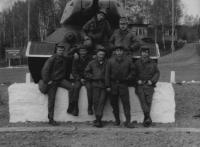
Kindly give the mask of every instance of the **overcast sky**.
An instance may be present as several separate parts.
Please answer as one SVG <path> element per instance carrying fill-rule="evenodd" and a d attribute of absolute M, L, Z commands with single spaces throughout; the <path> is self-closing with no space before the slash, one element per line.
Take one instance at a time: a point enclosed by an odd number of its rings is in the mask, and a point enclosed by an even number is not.
<path fill-rule="evenodd" d="M 182 0 L 183 4 L 184 2 L 184 8 L 185 6 L 184 12 L 190 15 L 195 15 L 193 16 L 198 15 L 200 16 L 200 0 Z M 0 11 L 2 11 L 2 9 L 7 7 L 13 3 L 14 1 L 18 1 L 16 0 L 0 0 Z"/>
<path fill-rule="evenodd" d="M 10 7 L 8 6 L 12 5 L 13 2 L 18 0 L 0 0 L 0 11 L 1 11 L 5 8 Z"/>
<path fill-rule="evenodd" d="M 182 0 L 183 3 L 185 8 L 184 10 L 186 14 L 193 15 L 195 16 L 198 15 L 200 16 L 200 0 Z"/>

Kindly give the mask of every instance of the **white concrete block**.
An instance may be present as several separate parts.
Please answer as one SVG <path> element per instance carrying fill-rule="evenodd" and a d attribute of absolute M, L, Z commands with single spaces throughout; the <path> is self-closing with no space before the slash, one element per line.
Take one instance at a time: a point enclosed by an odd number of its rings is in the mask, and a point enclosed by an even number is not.
<path fill-rule="evenodd" d="M 11 123 L 18 122 L 34 121 L 39 122 L 44 122 L 48 121 L 47 116 L 48 112 L 47 108 L 48 100 L 47 95 L 43 95 L 38 89 L 38 85 L 33 83 L 22 83 L 18 84 L 14 84 L 8 88 L 9 94 L 9 107 L 10 121 Z M 175 121 L 175 110 L 174 91 L 172 85 L 169 83 L 158 83 L 155 89 L 155 93 L 153 97 L 151 117 L 152 116 L 152 121 L 157 122 L 166 123 Z M 66 111 L 68 107 L 68 91 L 62 88 L 58 88 L 56 96 L 55 111 L 55 120 L 58 121 L 65 122 L 70 121 L 75 122 L 94 121 L 94 116 L 87 115 L 87 108 L 88 104 L 87 99 L 87 95 L 85 87 L 82 87 L 80 92 L 79 105 L 79 116 L 77 117 L 68 114 Z M 138 98 L 135 93 L 135 89 L 132 87 L 130 87 L 129 90 L 131 106 L 131 120 L 133 121 L 135 120 L 139 122 L 143 122 L 143 115 L 140 104 Z M 112 109 L 108 100 L 105 107 L 104 112 L 103 120 L 108 120 L 106 121 L 115 120 L 112 113 Z M 125 119 L 122 106 L 120 101 L 120 116 L 122 120 L 126 120 Z"/>

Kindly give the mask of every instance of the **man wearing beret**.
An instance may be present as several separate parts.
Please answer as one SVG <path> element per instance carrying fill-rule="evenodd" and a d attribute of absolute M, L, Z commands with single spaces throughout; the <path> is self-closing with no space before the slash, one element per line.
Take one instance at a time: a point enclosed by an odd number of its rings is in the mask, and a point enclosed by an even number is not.
<path fill-rule="evenodd" d="M 65 47 L 64 43 L 58 43 L 60 44 L 56 45 L 55 52 L 55 54 L 50 57 L 45 63 L 42 69 L 41 76 L 42 74 L 42 79 L 47 86 L 48 84 L 48 91 L 47 89 L 48 99 L 48 114 L 49 124 L 54 125 L 58 125 L 56 121 L 54 121 L 54 112 L 55 98 L 58 86 L 59 87 L 61 87 L 67 89 L 69 93 L 69 98 L 70 100 L 73 94 L 73 88 L 72 84 L 68 81 L 66 79 L 66 62 L 67 62 L 66 58 L 72 58 L 70 57 L 64 57 L 64 53 Z"/>
<path fill-rule="evenodd" d="M 129 82 L 133 80 L 133 75 L 132 64 L 131 59 L 130 59 L 125 56 L 124 55 L 124 47 L 122 46 L 118 46 L 116 47 L 115 48 L 115 56 L 109 60 L 108 61 L 106 68 L 106 82 L 107 92 L 111 93 L 110 94 L 110 99 L 113 110 L 113 112 L 115 119 L 116 120 L 115 125 L 120 125 L 119 108 L 119 98 L 120 98 L 124 109 L 124 113 L 126 118 L 125 124 L 124 122 L 125 127 L 129 128 L 133 128 L 134 127 L 131 123 L 130 104 L 129 96 L 128 83 Z"/>
<path fill-rule="evenodd" d="M 94 126 L 98 127 L 102 127 L 102 121 L 101 121 L 106 100 L 106 96 L 105 79 L 106 61 L 105 59 L 106 51 L 104 47 L 100 45 L 99 45 L 97 49 L 96 58 L 89 63 L 85 70 L 85 73 L 86 79 L 90 80 L 92 84 L 92 91 L 93 103 L 94 111 L 96 119 L 94 122 Z"/>
<path fill-rule="evenodd" d="M 79 112 L 78 105 L 79 94 L 81 86 L 85 85 L 87 91 L 88 101 L 88 114 L 91 115 L 93 114 L 92 103 L 92 90 L 91 86 L 90 81 L 86 80 L 84 74 L 85 69 L 88 64 L 91 60 L 91 56 L 88 55 L 88 52 L 85 46 L 81 44 L 78 46 L 79 59 L 75 59 L 73 60 L 72 69 L 72 74 L 75 81 L 74 82 L 73 100 L 71 102 L 70 107 L 69 107 L 67 112 L 72 114 L 77 117 Z"/>
<path fill-rule="evenodd" d="M 141 48 L 141 58 L 135 63 L 134 67 L 136 79 L 136 94 L 138 95 L 141 105 L 144 115 L 144 119 L 143 124 L 145 127 L 149 127 L 152 123 L 151 117 L 150 115 L 152 100 L 153 95 L 154 91 L 154 87 L 155 87 L 160 75 L 160 73 L 156 63 L 151 59 L 150 58 L 150 49 L 147 47 L 145 46 Z"/>
<path fill-rule="evenodd" d="M 130 53 L 132 51 L 138 46 L 139 46 L 139 42 L 137 38 L 136 39 L 136 35 L 132 32 L 131 31 L 128 27 L 128 19 L 125 17 L 121 17 L 119 21 L 119 29 L 115 30 L 111 37 L 110 38 L 110 42 L 109 40 L 111 48 L 113 48 L 117 46 L 123 46 L 125 48 L 126 52 Z"/>

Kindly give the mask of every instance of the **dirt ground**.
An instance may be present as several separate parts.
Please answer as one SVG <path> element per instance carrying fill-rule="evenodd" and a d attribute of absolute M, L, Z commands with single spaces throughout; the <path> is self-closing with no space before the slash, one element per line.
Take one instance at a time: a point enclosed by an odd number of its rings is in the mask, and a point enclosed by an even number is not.
<path fill-rule="evenodd" d="M 196 147 L 200 146 L 200 142 L 199 140 L 200 134 L 194 133 L 176 133 L 160 132 L 152 133 L 146 132 L 142 133 L 138 132 L 114 132 L 104 131 L 92 131 L 88 132 L 84 131 L 76 131 L 71 133 L 61 132 L 51 132 L 29 133 L 15 133 L 17 132 L 9 133 L 3 133 L 5 134 L 0 133 L 0 146 L 11 147 L 112 147 L 110 146 L 117 147 L 129 147 L 127 146 L 136 147 Z"/>
<path fill-rule="evenodd" d="M 139 147 L 200 147 L 200 133 L 198 133 L 187 131 L 183 132 L 155 131 L 157 132 L 146 131 L 138 132 L 131 129 L 127 129 L 122 126 L 118 127 L 113 126 L 112 122 L 104 122 L 105 127 L 101 129 L 90 129 L 94 128 L 90 122 L 82 123 L 72 123 L 61 123 L 61 127 L 69 127 L 73 126 L 77 129 L 73 131 L 54 131 L 32 132 L 0 132 L 0 147 L 37 147 L 83 147 L 103 147 L 101 146 L 110 147 L 112 146 L 117 147 L 124 147 L 128 146 Z M 200 119 L 196 119 L 191 116 L 200 113 L 200 84 L 179 84 L 181 83 L 173 85 L 175 91 L 176 111 L 176 122 L 171 124 L 153 124 L 152 128 L 200 128 Z M 7 89 L 10 84 L 14 82 L 25 82 L 25 73 L 29 70 L 26 68 L 21 69 L 5 69 L 7 70 L 0 69 L 1 76 L 0 77 L 0 97 L 0 127 L 13 127 L 19 126 L 36 127 L 43 126 L 45 127 L 50 126 L 46 123 L 35 123 L 31 122 L 23 123 L 9 124 L 8 99 L 8 94 Z M 200 61 L 199 56 L 195 53 L 196 49 L 194 44 L 188 44 L 186 47 L 174 54 L 174 62 L 176 66 L 174 66 L 178 74 L 178 81 L 182 81 L 184 80 L 189 81 L 193 80 L 200 81 Z M 169 81 L 169 73 L 171 69 L 170 56 L 166 56 L 159 60 L 159 65 L 161 72 L 161 76 L 160 81 Z M 136 124 L 136 128 L 143 128 L 142 124 Z"/>

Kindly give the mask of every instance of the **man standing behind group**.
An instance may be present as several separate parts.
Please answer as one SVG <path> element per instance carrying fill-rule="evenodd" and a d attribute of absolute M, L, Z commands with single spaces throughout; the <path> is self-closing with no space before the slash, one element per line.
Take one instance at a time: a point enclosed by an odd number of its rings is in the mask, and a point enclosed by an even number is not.
<path fill-rule="evenodd" d="M 73 60 L 72 69 L 72 74 L 74 78 L 74 89 L 73 100 L 70 101 L 73 103 L 69 104 L 68 113 L 70 113 L 74 115 L 74 116 L 78 116 L 79 111 L 78 106 L 79 94 L 81 87 L 81 86 L 85 85 L 86 87 L 88 99 L 88 114 L 91 115 L 93 114 L 92 103 L 92 90 L 90 81 L 86 80 L 84 74 L 85 69 L 88 64 L 91 60 L 91 56 L 87 54 L 89 53 L 84 45 L 80 45 L 78 46 L 79 52 L 79 59 L 75 59 Z"/>
<path fill-rule="evenodd" d="M 129 94 L 128 85 L 127 83 L 133 80 L 133 75 L 132 64 L 131 59 L 130 59 L 125 56 L 124 55 L 124 47 L 120 46 L 116 46 L 118 47 L 115 47 L 115 56 L 108 61 L 106 69 L 106 82 L 107 92 L 111 93 L 110 94 L 110 99 L 113 110 L 114 116 L 116 121 L 115 123 L 116 125 L 120 125 L 119 108 L 119 99 L 120 97 L 123 106 L 126 119 L 126 122 L 124 123 L 125 127 L 129 128 L 133 128 L 134 127 L 131 123 L 130 105 Z"/>
<path fill-rule="evenodd" d="M 149 127 L 152 123 L 151 117 L 150 115 L 152 100 L 153 95 L 154 91 L 154 87 L 155 87 L 160 75 L 160 73 L 156 63 L 151 59 L 150 58 L 150 49 L 147 47 L 142 47 L 141 50 L 141 58 L 137 61 L 136 61 L 134 69 L 136 74 L 136 94 L 138 95 L 144 115 L 144 119 L 143 124 L 145 127 Z"/>
<path fill-rule="evenodd" d="M 69 67 L 66 67 L 67 63 L 66 65 L 67 60 L 65 60 L 69 57 L 64 57 L 64 53 L 65 47 L 64 43 L 58 43 L 60 44 L 56 45 L 55 52 L 55 54 L 50 57 L 45 63 L 42 69 L 42 74 L 41 72 L 42 78 L 42 79 L 47 86 L 48 84 L 48 92 L 47 90 L 48 98 L 48 114 L 49 124 L 53 125 L 57 125 L 57 122 L 54 121 L 54 112 L 55 98 L 58 86 L 59 87 L 61 87 L 67 89 L 69 93 L 69 98 L 70 100 L 73 94 L 73 88 L 72 84 L 68 81 L 66 79 L 66 69 Z M 71 58 L 70 56 L 69 58 Z"/>
<path fill-rule="evenodd" d="M 134 33 L 132 32 L 131 31 L 128 27 L 128 21 L 126 17 L 121 17 L 119 21 L 119 29 L 115 30 L 110 39 L 111 48 L 113 48 L 117 46 L 123 46 L 125 48 L 126 52 L 131 53 L 133 50 L 134 52 L 135 46 L 136 48 L 139 44 L 139 43 Z"/>
<path fill-rule="evenodd" d="M 96 59 L 95 59 L 89 63 L 85 70 L 85 72 L 86 78 L 92 82 L 92 87 L 93 105 L 96 119 L 94 122 L 94 126 L 98 127 L 102 127 L 102 121 L 101 121 L 106 100 L 106 96 L 105 79 L 105 75 L 106 63 L 105 59 L 106 51 L 103 46 L 98 45 L 97 51 L 96 55 L 97 55 Z"/>

